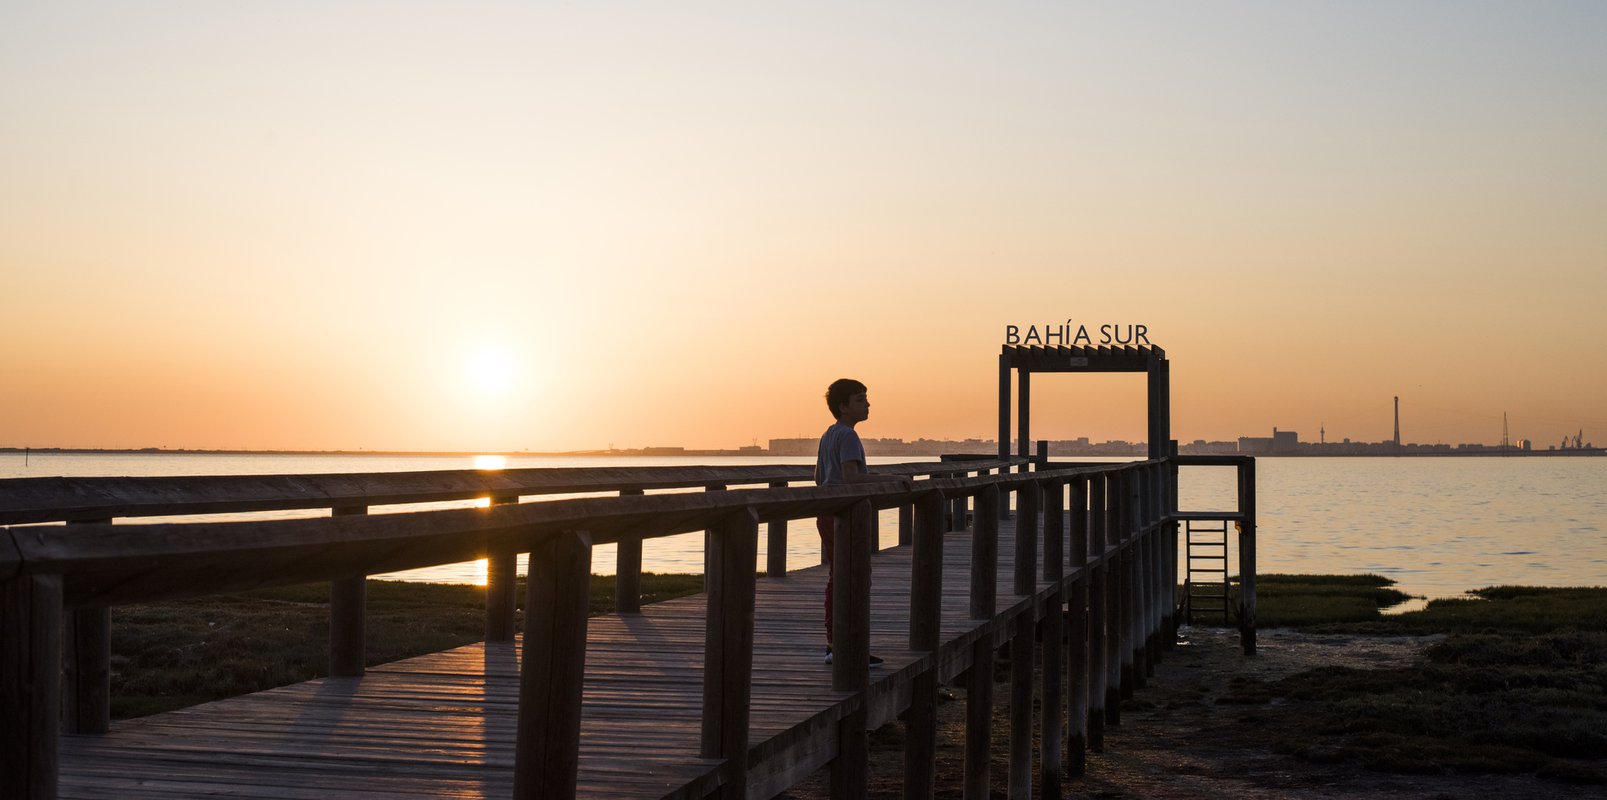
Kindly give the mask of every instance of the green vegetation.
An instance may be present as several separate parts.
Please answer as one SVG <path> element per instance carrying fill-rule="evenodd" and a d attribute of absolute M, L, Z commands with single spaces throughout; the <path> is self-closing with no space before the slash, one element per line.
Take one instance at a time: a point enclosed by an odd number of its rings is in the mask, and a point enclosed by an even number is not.
<path fill-rule="evenodd" d="M 1279 699 L 1286 711 L 1303 715 L 1311 739 L 1286 742 L 1282 750 L 1311 762 L 1358 761 L 1375 770 L 1411 773 L 1534 773 L 1543 778 L 1578 784 L 1607 784 L 1607 588 L 1492 587 L 1472 592 L 1471 597 L 1433 600 L 1424 609 L 1391 616 L 1380 615 L 1377 609 L 1402 599 L 1378 576 L 1269 576 L 1258 579 L 1258 616 L 1261 627 L 1288 626 L 1315 633 L 1361 635 L 1443 635 L 1427 647 L 1420 662 L 1404 668 L 1362 669 L 1335 666 L 1306 671 L 1273 683 L 1237 678 L 1222 702 L 1263 705 Z"/>
<path fill-rule="evenodd" d="M 1393 580 L 1377 575 L 1304 575 L 1271 574 L 1257 576 L 1257 625 L 1263 627 L 1301 627 L 1319 624 L 1363 622 L 1380 619 L 1380 610 L 1411 599 L 1406 593 L 1392 588 Z"/>
<path fill-rule="evenodd" d="M 112 712 L 115 719 L 139 716 L 307 680 L 328 674 L 329 601 L 327 584 L 313 584 L 120 607 L 113 610 Z M 366 662 L 373 665 L 484 640 L 485 587 L 384 581 L 368 581 Z M 643 603 L 702 592 L 702 575 L 642 574 Z M 593 576 L 590 605 L 593 615 L 612 612 L 614 605 L 614 577 Z M 517 595 L 521 605 L 525 595 L 522 583 Z"/>

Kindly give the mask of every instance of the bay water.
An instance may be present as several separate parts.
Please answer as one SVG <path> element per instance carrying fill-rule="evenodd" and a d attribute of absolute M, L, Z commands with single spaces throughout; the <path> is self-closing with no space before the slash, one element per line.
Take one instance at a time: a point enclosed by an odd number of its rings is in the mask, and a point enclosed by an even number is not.
<path fill-rule="evenodd" d="M 1555 586 L 1607 585 L 1607 458 L 1571 457 L 1361 458 L 1258 458 L 1257 472 L 1258 573 L 1377 573 L 1394 579 L 1402 590 L 1424 597 L 1456 596 L 1471 588 L 1504 584 Z M 807 457 L 417 456 L 290 454 L 96 453 L 0 453 L 0 477 L 287 474 L 532 467 L 811 464 Z M 1186 467 L 1180 473 L 1179 500 L 1184 511 L 1233 510 L 1236 496 L 1234 469 L 1221 467 Z M 649 540 L 644 544 L 643 569 L 658 572 L 701 572 L 701 533 Z M 790 522 L 787 563 L 792 570 L 819 564 L 820 550 L 812 520 Z M 484 562 L 470 562 L 382 576 L 417 581 L 484 583 Z M 594 572 L 611 574 L 616 560 L 613 545 L 603 545 L 593 553 Z M 882 512 L 879 532 L 884 547 L 896 543 L 897 512 Z M 475 502 L 373 507 L 373 514 L 476 505 Z M 209 515 L 209 520 L 308 516 L 308 510 L 249 515 Z M 119 519 L 132 525 L 184 518 Z M 913 460 L 872 457 L 872 466 Z M 759 562 L 765 563 L 765 537 L 761 534 Z"/>

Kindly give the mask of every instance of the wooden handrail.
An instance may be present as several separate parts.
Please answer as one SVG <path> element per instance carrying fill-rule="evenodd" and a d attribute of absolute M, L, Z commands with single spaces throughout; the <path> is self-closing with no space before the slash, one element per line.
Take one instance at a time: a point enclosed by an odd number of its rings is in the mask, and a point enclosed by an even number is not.
<path fill-rule="evenodd" d="M 285 475 L 133 477 L 57 477 L 0 479 L 0 525 L 149 516 L 166 516 L 404 504 L 537 495 L 654 490 L 812 480 L 812 468 L 806 465 L 532 468 L 497 470 L 447 470 L 384 473 Z M 955 468 L 935 462 L 875 466 L 877 472 L 914 476 L 946 474 Z M 968 470 L 988 469 L 1021 462 L 1016 459 L 966 464 Z"/>
<path fill-rule="evenodd" d="M 834 514 L 863 499 L 882 509 L 913 502 L 919 494 L 936 489 L 950 496 L 973 494 L 990 486 L 1003 491 L 1025 482 L 1086 473 L 1099 468 L 1070 470 L 917 481 L 913 490 L 890 484 L 585 498 L 408 513 L 231 522 L 183 522 L 146 525 L 80 524 L 69 526 L 13 526 L 3 531 L 16 553 L 15 563 L 0 544 L 0 568 L 15 573 L 64 575 L 68 607 L 108 605 L 339 578 L 473 560 L 492 552 L 527 551 L 541 538 L 561 529 L 586 529 L 597 544 L 613 542 L 624 532 L 651 538 L 712 528 L 723 515 L 752 506 L 764 521 Z"/>
<path fill-rule="evenodd" d="M 830 487 L 788 487 L 804 478 L 802 467 L 588 469 L 188 479 L 196 495 L 165 479 L 57 479 L 83 501 L 75 507 L 43 512 L 77 524 L 0 527 L 0 583 L 12 618 L 35 614 L 40 635 L 60 637 L 60 611 L 318 580 L 359 583 L 365 574 L 531 551 L 530 607 L 547 610 L 526 624 L 515 776 L 516 797 L 573 794 L 585 652 L 585 608 L 593 545 L 704 530 L 711 534 L 702 754 L 722 761 L 721 796 L 746 794 L 755 558 L 759 523 L 788 520 L 827 515 L 842 517 L 856 534 L 837 538 L 837 648 L 833 685 L 864 695 L 869 641 L 869 573 L 876 509 L 917 507 L 911 518 L 919 597 L 911 598 L 911 646 L 934 648 L 939 624 L 944 506 L 951 500 L 976 497 L 969 613 L 977 619 L 997 613 L 998 518 L 1010 491 L 1018 492 L 1014 595 L 1028 595 L 1035 610 L 1012 623 L 1012 694 L 1019 709 L 1030 709 L 1034 622 L 1070 599 L 1076 642 L 1069 654 L 1082 680 L 1068 683 L 1071 744 L 1099 744 L 1104 724 L 1119 723 L 1119 700 L 1141 685 L 1167 642 L 1175 581 L 1175 520 L 1184 518 L 1169 501 L 1175 465 L 1219 464 L 1239 467 L 1243 550 L 1248 571 L 1241 611 L 1253 650 L 1254 461 L 1242 456 L 1175 459 L 1062 466 L 1020 474 L 1003 470 L 1020 460 L 879 466 L 877 471 L 936 476 L 909 486 L 888 483 Z M 8 704 L 6 722 L 34 727 L 22 738 L 0 744 L 0 764 L 28 766 L 0 783 L 9 796 L 54 797 L 56 699 L 49 691 L 41 706 Z M 987 785 L 994 636 L 968 642 L 967 783 L 978 792 Z M 345 512 L 320 518 L 123 525 L 92 521 L 120 516 L 321 507 Z M 57 645 L 43 639 L 23 648 L 0 649 L 0 674 L 13 690 L 41 677 L 58 692 Z M 867 704 L 860 703 L 839 722 L 840 758 L 833 785 L 847 795 L 862 787 Z M 1030 792 L 1030 714 L 1012 714 L 1010 792 Z M 490 496 L 491 506 L 365 516 L 361 506 Z M 927 731 L 912 737 L 905 768 L 913 786 L 930 786 L 934 740 Z M 911 688 L 910 719 L 930 720 L 939 668 L 933 663 Z M 5 502 L 17 482 L 0 481 L 0 509 L 37 516 L 42 483 L 28 481 L 18 503 Z M 603 492 L 623 494 L 517 503 L 519 495 Z M 764 487 L 688 493 L 640 494 L 647 489 Z M 230 499 L 217 494 L 231 479 L 250 496 Z M 361 646 L 346 655 L 348 673 L 361 674 Z M 1044 762 L 1046 779 L 1059 771 L 1058 759 Z M 1063 537 L 1070 538 L 1070 569 L 1063 562 Z M 360 620 L 361 598 L 343 603 Z M 1061 640 L 1045 620 L 1045 642 Z M 1046 692 L 1046 707 L 1059 708 L 1061 700 Z M 1059 650 L 1045 662 L 1059 673 Z"/>

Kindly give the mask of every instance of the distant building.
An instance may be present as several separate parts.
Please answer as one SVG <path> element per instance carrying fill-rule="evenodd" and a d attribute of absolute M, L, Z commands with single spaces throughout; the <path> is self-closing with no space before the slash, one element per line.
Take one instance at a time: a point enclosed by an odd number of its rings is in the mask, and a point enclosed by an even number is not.
<path fill-rule="evenodd" d="M 768 439 L 768 451 L 770 455 L 783 456 L 812 456 L 817 455 L 819 440 L 815 438 Z"/>
<path fill-rule="evenodd" d="M 1272 441 L 1272 453 L 1281 455 L 1294 453 L 1301 448 L 1297 432 L 1289 431 L 1280 431 L 1274 427 Z"/>
<path fill-rule="evenodd" d="M 1272 453 L 1273 439 L 1269 437 L 1238 437 L 1238 453 L 1248 455 L 1266 455 Z"/>

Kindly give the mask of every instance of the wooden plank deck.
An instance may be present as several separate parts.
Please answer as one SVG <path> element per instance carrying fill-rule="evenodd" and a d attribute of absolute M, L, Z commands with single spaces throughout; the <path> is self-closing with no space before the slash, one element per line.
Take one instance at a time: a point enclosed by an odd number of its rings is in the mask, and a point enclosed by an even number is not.
<path fill-rule="evenodd" d="M 327 678 L 115 724 L 105 736 L 62 736 L 60 798 L 380 798 L 401 797 L 500 798 L 512 795 L 519 652 L 515 643 L 481 643 L 370 668 L 363 678 Z M 715 786 L 717 761 L 698 757 L 706 597 L 702 594 L 647 606 L 639 614 L 596 617 L 589 620 L 579 768 L 579 796 L 602 798 L 698 797 Z M 823 566 L 758 581 L 750 736 L 749 796 L 768 797 L 817 769 L 836 755 L 835 722 L 858 707 L 860 699 L 831 690 L 831 669 L 823 663 Z M 869 727 L 878 727 L 907 703 L 912 677 L 936 661 L 945 681 L 968 666 L 972 642 L 983 635 L 1002 645 L 1016 616 L 1033 608 L 1029 598 L 1010 595 L 1014 524 L 1000 521 L 998 615 L 987 621 L 967 620 L 970 536 L 960 531 L 945 536 L 942 646 L 935 655 L 907 651 L 911 548 L 881 550 L 873 560 L 871 649 L 887 663 L 870 674 Z M 795 522 L 790 535 L 815 537 L 804 522 Z"/>

